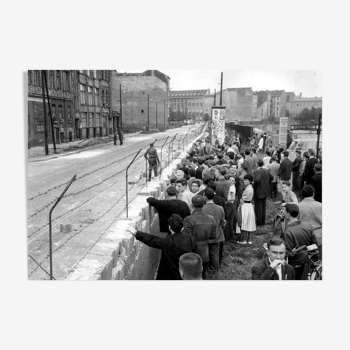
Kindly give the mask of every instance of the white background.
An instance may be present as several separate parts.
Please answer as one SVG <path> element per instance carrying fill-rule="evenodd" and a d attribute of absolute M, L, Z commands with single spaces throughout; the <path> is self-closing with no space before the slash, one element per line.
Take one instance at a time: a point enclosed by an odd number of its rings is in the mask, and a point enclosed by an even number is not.
<path fill-rule="evenodd" d="M 1 31 L 2 35 L 1 136 L 2 172 L 1 241 L 1 301 L 2 335 L 0 339 L 3 349 L 105 349 L 109 348 L 142 349 L 272 349 L 345 349 L 348 342 L 349 289 L 348 278 L 349 263 L 348 186 L 349 152 L 349 24 L 347 2 L 303 1 L 284 2 L 278 1 L 241 2 L 227 1 L 132 1 L 127 4 L 115 1 L 67 1 L 53 2 L 35 1 L 8 2 L 2 6 Z M 324 208 L 323 242 L 324 252 L 324 281 L 319 283 L 301 282 L 284 283 L 247 281 L 163 282 L 62 282 L 27 281 L 26 199 L 27 163 L 27 85 L 26 70 L 31 69 L 117 69 L 126 66 L 173 69 L 210 70 L 323 70 Z"/>

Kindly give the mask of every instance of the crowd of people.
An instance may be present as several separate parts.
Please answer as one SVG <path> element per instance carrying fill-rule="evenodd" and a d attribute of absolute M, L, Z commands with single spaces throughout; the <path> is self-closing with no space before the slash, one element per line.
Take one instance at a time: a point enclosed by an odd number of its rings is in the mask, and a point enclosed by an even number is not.
<path fill-rule="evenodd" d="M 185 279 L 206 279 L 209 269 L 215 274 L 222 266 L 225 241 L 248 246 L 253 244 L 257 227 L 265 225 L 266 217 L 266 199 L 281 200 L 281 205 L 285 207 L 286 228 L 282 238 L 275 237 L 267 242 L 267 258 L 252 267 L 252 279 L 306 279 L 306 265 L 305 254 L 295 253 L 298 247 L 316 245 L 320 259 L 322 255 L 322 162 L 315 157 L 315 150 L 311 149 L 301 157 L 301 152 L 297 149 L 297 158 L 292 162 L 289 158 L 289 152 L 282 147 L 274 146 L 271 137 L 266 133 L 250 139 L 246 148 L 241 151 L 242 141 L 239 134 L 234 133 L 231 137 L 226 133 L 225 142 L 220 146 L 218 142 L 211 144 L 209 137 L 195 141 L 185 157 L 169 179 L 165 199 L 147 198 L 147 202 L 159 215 L 160 237 L 140 231 L 130 232 L 139 240 L 149 246 L 163 250 L 156 279 L 176 280 Z M 145 157 L 150 156 L 150 179 L 152 170 L 159 161 L 152 144 Z"/>

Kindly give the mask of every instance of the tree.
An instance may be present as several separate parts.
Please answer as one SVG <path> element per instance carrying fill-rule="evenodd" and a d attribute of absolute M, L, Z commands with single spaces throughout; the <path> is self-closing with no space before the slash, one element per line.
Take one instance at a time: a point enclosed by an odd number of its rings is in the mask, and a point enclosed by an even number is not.
<path fill-rule="evenodd" d="M 203 119 L 206 123 L 207 122 L 210 121 L 210 117 L 208 113 L 205 113 Z"/>

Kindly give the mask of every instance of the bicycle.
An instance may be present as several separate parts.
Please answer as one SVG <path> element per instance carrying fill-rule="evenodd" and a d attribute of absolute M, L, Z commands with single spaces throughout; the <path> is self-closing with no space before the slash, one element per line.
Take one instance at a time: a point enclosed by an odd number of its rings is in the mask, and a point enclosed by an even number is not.
<path fill-rule="evenodd" d="M 322 280 L 322 261 L 318 259 L 318 252 L 317 247 L 314 243 L 313 245 L 305 246 L 305 245 L 298 247 L 294 248 L 293 251 L 294 255 L 300 252 L 307 252 L 308 254 L 307 261 L 305 264 L 305 268 L 307 268 L 307 280 Z"/>

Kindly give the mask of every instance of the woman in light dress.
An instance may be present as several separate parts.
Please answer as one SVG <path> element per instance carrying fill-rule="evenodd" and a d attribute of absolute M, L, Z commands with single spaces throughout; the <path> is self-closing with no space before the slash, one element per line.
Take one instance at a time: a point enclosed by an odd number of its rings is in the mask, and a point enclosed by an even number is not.
<path fill-rule="evenodd" d="M 256 219 L 254 209 L 252 203 L 254 192 L 252 185 L 253 180 L 253 176 L 249 174 L 244 176 L 244 183 L 245 189 L 241 197 L 239 209 L 241 209 L 242 215 L 242 222 L 241 227 L 237 226 L 236 233 L 239 233 L 237 229 L 241 231 L 241 235 L 240 244 L 252 244 L 251 236 L 252 232 L 256 231 Z"/>

